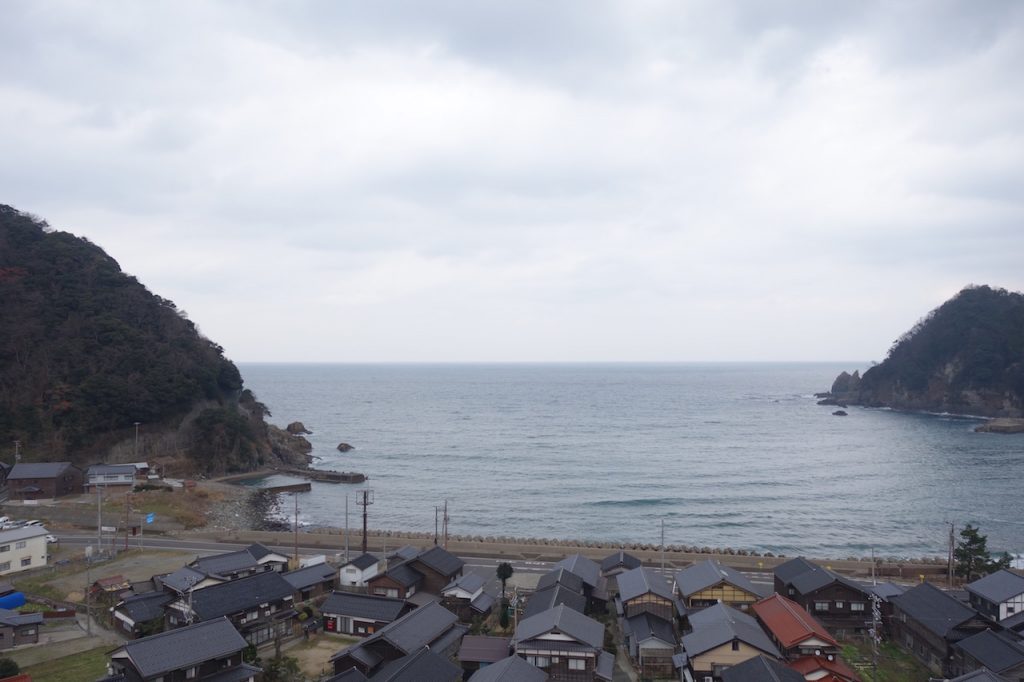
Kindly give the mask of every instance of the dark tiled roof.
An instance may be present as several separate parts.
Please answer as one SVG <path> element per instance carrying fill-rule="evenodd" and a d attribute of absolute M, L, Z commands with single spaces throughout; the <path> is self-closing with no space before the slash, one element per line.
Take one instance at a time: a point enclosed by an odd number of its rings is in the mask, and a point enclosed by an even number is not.
<path fill-rule="evenodd" d="M 601 560 L 601 571 L 605 573 L 619 567 L 624 568 L 628 570 L 640 567 L 642 564 L 641 560 L 621 550 Z"/>
<path fill-rule="evenodd" d="M 999 673 L 1024 664 L 1024 644 L 1012 633 L 995 633 L 991 630 L 987 630 L 962 640 L 955 645 L 969 654 L 983 666 L 992 671 Z"/>
<path fill-rule="evenodd" d="M 14 610 L 4 609 L 0 608 L 0 623 L 12 626 L 18 626 L 32 624 L 39 624 L 43 622 L 43 613 L 37 612 L 22 614 Z"/>
<path fill-rule="evenodd" d="M 671 623 L 661 618 L 648 613 L 643 613 L 624 620 L 626 628 L 635 642 L 642 642 L 652 638 L 658 639 L 674 648 L 676 643 L 675 634 Z"/>
<path fill-rule="evenodd" d="M 597 678 L 610 682 L 613 680 L 615 659 L 613 655 L 606 651 L 601 651 L 598 656 L 595 672 Z"/>
<path fill-rule="evenodd" d="M 522 617 L 528 618 L 563 604 L 576 611 L 581 613 L 585 610 L 586 602 L 586 597 L 579 592 L 575 592 L 560 585 L 556 585 L 539 591 L 529 597 Z"/>
<path fill-rule="evenodd" d="M 683 646 L 690 658 L 736 639 L 775 657 L 779 656 L 778 650 L 755 620 L 750 616 L 737 610 L 722 604 L 716 604 L 690 616 L 690 622 L 694 631 L 682 638 Z"/>
<path fill-rule="evenodd" d="M 388 558 L 399 557 L 404 560 L 408 560 L 417 557 L 420 553 L 419 549 L 411 545 L 404 545 L 393 552 L 392 554 L 388 555 Z"/>
<path fill-rule="evenodd" d="M 506 637 L 468 635 L 463 638 L 458 655 L 461 661 L 494 663 L 505 658 L 509 655 L 511 640 Z"/>
<path fill-rule="evenodd" d="M 817 568 L 817 565 L 812 563 L 801 557 L 797 557 L 777 566 L 774 570 L 774 576 L 787 584 L 798 575 Z"/>
<path fill-rule="evenodd" d="M 1008 679 L 984 669 L 981 669 L 950 680 L 948 682 L 1012 682 Z"/>
<path fill-rule="evenodd" d="M 714 560 L 705 560 L 676 573 L 675 580 L 680 592 L 685 597 L 724 582 L 758 597 L 760 593 L 745 575 Z M 621 576 L 620 579 L 619 577 L 621 591 Z"/>
<path fill-rule="evenodd" d="M 397 619 L 408 605 L 404 600 L 345 592 L 334 592 L 326 598 L 321 608 L 322 612 L 326 614 L 347 616 L 383 622 L 391 622 Z"/>
<path fill-rule="evenodd" d="M 554 631 L 567 635 L 578 641 L 590 646 L 600 648 L 604 640 L 604 625 L 564 605 L 560 605 L 536 615 L 526 618 L 519 622 L 513 639 L 517 643 L 532 639 L 541 635 Z"/>
<path fill-rule="evenodd" d="M 555 585 L 560 585 L 568 589 L 581 594 L 583 593 L 583 579 L 579 576 L 565 568 L 561 567 L 553 570 L 542 576 L 538 582 L 536 589 L 538 591 L 544 590 Z"/>
<path fill-rule="evenodd" d="M 379 562 L 379 559 L 369 553 L 365 553 L 349 561 L 345 566 L 351 565 L 361 570 L 364 570 Z"/>
<path fill-rule="evenodd" d="M 486 592 L 482 592 L 479 596 L 473 599 L 470 604 L 473 609 L 480 613 L 487 613 L 492 609 L 497 600 L 497 597 Z"/>
<path fill-rule="evenodd" d="M 432 651 L 427 646 L 416 652 L 385 664 L 373 676 L 373 682 L 455 682 L 462 679 L 462 670 L 446 659 Z"/>
<path fill-rule="evenodd" d="M 268 571 L 252 576 L 211 586 L 192 593 L 192 609 L 201 620 L 208 620 L 243 611 L 263 603 L 275 602 L 292 596 L 294 589 L 278 572 Z"/>
<path fill-rule="evenodd" d="M 141 623 L 163 617 L 164 613 L 163 607 L 172 601 L 172 596 L 163 591 L 154 591 L 130 596 L 117 606 L 118 610 L 122 611 L 130 618 L 137 623 Z"/>
<path fill-rule="evenodd" d="M 336 570 L 328 564 L 321 563 L 292 571 L 282 574 L 282 577 L 297 590 L 301 589 L 332 580 L 336 577 Z"/>
<path fill-rule="evenodd" d="M 229 669 L 218 672 L 202 678 L 203 682 L 247 682 L 263 672 L 261 668 L 244 663 L 242 663 Z"/>
<path fill-rule="evenodd" d="M 1024 577 L 1010 571 L 1003 569 L 983 577 L 966 585 L 966 590 L 990 602 L 998 604 L 1024 593 Z"/>
<path fill-rule="evenodd" d="M 513 655 L 490 665 L 479 670 L 469 678 L 469 682 L 543 682 L 548 679 L 547 674 L 527 662 L 523 658 Z"/>
<path fill-rule="evenodd" d="M 908 590 L 901 595 L 892 599 L 894 604 L 911 618 L 936 635 L 943 638 L 959 626 L 976 617 L 976 612 L 946 593 L 929 583 L 922 583 Z"/>
<path fill-rule="evenodd" d="M 266 556 L 275 552 L 260 543 L 254 543 L 247 547 L 245 551 L 248 551 L 251 556 L 258 561 Z"/>
<path fill-rule="evenodd" d="M 563 567 L 582 578 L 584 583 L 592 587 L 597 587 L 600 581 L 600 566 L 595 562 L 579 554 L 574 554 L 555 564 L 556 567 Z"/>
<path fill-rule="evenodd" d="M 457 589 L 460 589 L 472 595 L 484 587 L 485 582 L 483 578 L 476 574 L 472 573 L 468 573 L 460 576 L 443 588 L 441 592 L 446 592 Z"/>
<path fill-rule="evenodd" d="M 348 670 L 328 678 L 325 682 L 367 682 L 368 678 L 360 671 L 357 668 L 353 667 Z"/>
<path fill-rule="evenodd" d="M 620 599 L 626 602 L 646 594 L 651 593 L 671 601 L 675 601 L 675 596 L 665 577 L 653 569 L 643 567 L 639 567 L 620 574 L 617 579 Z"/>
<path fill-rule="evenodd" d="M 435 546 L 418 555 L 415 560 L 416 561 L 423 564 L 444 576 L 452 576 L 461 571 L 464 565 L 463 561 L 440 546 Z"/>
<path fill-rule="evenodd" d="M 804 676 L 775 660 L 760 655 L 723 670 L 722 676 L 723 682 L 804 682 Z"/>
<path fill-rule="evenodd" d="M 38 463 L 16 463 L 8 475 L 8 480 L 31 479 L 43 479 L 56 477 L 62 474 L 65 469 L 74 466 L 69 462 L 42 462 Z"/>
<path fill-rule="evenodd" d="M 175 571 L 160 578 L 161 583 L 170 587 L 179 593 L 183 593 L 190 588 L 207 577 L 206 573 L 189 567 L 184 567 Z"/>
<path fill-rule="evenodd" d="M 906 591 L 906 587 L 890 582 L 884 582 L 866 588 L 869 592 L 876 595 L 884 601 L 888 601 Z"/>
<path fill-rule="evenodd" d="M 88 467 L 87 476 L 106 475 L 127 475 L 134 477 L 137 468 L 133 464 L 121 465 L 96 464 Z"/>
<path fill-rule="evenodd" d="M 364 645 L 377 640 L 383 640 L 404 654 L 412 653 L 425 646 L 432 645 L 454 626 L 457 620 L 457 616 L 435 602 L 432 602 L 388 624 L 366 639 L 362 644 Z M 332 656 L 332 661 L 347 653 L 352 653 L 351 650 L 344 650 Z"/>
<path fill-rule="evenodd" d="M 208 660 L 227 656 L 242 650 L 248 645 L 227 618 L 218 619 L 164 632 L 127 643 L 122 648 L 143 677 L 155 677 L 171 671 L 193 666 Z"/>
<path fill-rule="evenodd" d="M 423 580 L 424 575 L 412 567 L 407 563 L 402 563 L 389 568 L 384 575 L 404 586 L 409 587 L 417 584 Z"/>
<path fill-rule="evenodd" d="M 208 573 L 224 575 L 249 569 L 253 569 L 259 566 L 258 560 L 271 551 L 261 545 L 255 544 L 245 549 L 207 557 L 198 558 L 189 565 Z M 254 548 L 259 557 L 253 553 Z"/>

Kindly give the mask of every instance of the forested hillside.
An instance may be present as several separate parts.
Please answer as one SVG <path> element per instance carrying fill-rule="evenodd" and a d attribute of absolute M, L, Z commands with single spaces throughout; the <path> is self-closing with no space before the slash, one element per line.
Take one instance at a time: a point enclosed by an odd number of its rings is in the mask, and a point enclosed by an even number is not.
<path fill-rule="evenodd" d="M 236 366 L 224 357 L 222 348 L 199 334 L 194 324 L 172 302 L 151 293 L 137 279 L 122 272 L 117 262 L 88 240 L 50 228 L 45 222 L 0 204 L 0 440 L 2 453 L 17 438 L 27 459 L 72 459 L 81 462 L 104 458 L 111 446 L 133 436 L 135 422 L 141 423 L 149 444 L 162 432 L 160 455 L 185 456 L 201 471 L 249 470 L 272 456 L 262 407 L 244 387 Z"/>
<path fill-rule="evenodd" d="M 855 404 L 983 415 L 1020 417 L 1024 412 L 1024 295 L 986 286 L 969 286 L 930 313 L 894 343 L 884 362 L 866 371 L 862 377 L 842 373 L 831 390 L 836 399 Z"/>

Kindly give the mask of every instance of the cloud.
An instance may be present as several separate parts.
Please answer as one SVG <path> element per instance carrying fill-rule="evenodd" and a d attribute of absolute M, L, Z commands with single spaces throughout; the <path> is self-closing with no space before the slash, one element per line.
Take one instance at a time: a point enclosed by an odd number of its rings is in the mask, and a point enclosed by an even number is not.
<path fill-rule="evenodd" d="M 1023 11 L 1016 3 L 728 3 L 651 2 L 631 3 L 203 3 L 10 2 L 0 29 L 0 179 L 5 201 L 98 242 L 153 290 L 175 301 L 235 358 L 243 360 L 641 360 L 878 358 L 896 335 L 968 281 L 1024 289 L 1016 254 L 1022 253 L 1024 109 L 1021 82 Z"/>

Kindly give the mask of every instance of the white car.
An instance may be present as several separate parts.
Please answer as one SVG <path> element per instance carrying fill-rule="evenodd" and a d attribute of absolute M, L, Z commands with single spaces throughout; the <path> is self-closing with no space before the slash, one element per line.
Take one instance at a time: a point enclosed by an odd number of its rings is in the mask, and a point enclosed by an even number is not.
<path fill-rule="evenodd" d="M 24 525 L 27 526 L 41 526 L 43 525 L 42 521 L 34 519 L 32 520 L 26 521 Z"/>
<path fill-rule="evenodd" d="M 44 537 L 46 537 L 46 542 L 49 543 L 47 544 L 58 543 L 58 539 L 55 535 L 49 534 L 48 534 Z"/>

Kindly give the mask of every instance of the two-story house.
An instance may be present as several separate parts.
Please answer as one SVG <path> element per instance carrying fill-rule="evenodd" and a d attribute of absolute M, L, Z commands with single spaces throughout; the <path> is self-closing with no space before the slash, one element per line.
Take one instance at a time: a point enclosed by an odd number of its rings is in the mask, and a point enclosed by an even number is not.
<path fill-rule="evenodd" d="M 823 625 L 795 602 L 779 594 L 775 594 L 752 605 L 752 612 L 787 660 L 794 660 L 806 656 L 834 657 L 840 653 L 841 647 Z"/>
<path fill-rule="evenodd" d="M 775 645 L 752 616 L 723 604 L 717 604 L 687 616 L 693 631 L 682 637 L 681 643 L 692 678 L 698 682 L 720 682 L 726 669 L 762 654 L 774 659 L 781 658 L 780 653 Z"/>
<path fill-rule="evenodd" d="M 335 568 L 326 563 L 319 563 L 284 573 L 283 577 L 295 590 L 293 597 L 296 604 L 316 599 L 333 592 L 338 573 Z"/>
<path fill-rule="evenodd" d="M 1024 643 L 1018 635 L 1011 631 L 996 631 L 988 629 L 953 644 L 954 656 L 951 673 L 965 673 L 987 670 L 1000 675 L 1009 680 L 1024 680 Z"/>
<path fill-rule="evenodd" d="M 696 610 L 720 603 L 745 611 L 752 604 L 762 598 L 760 591 L 742 573 L 715 560 L 705 560 L 675 573 L 675 588 L 687 610 Z"/>
<path fill-rule="evenodd" d="M 470 623 L 475 619 L 483 617 L 490 613 L 496 601 L 495 596 L 485 591 L 485 580 L 477 574 L 467 573 L 460 576 L 444 587 L 441 594 L 443 605 L 456 614 L 461 622 Z"/>
<path fill-rule="evenodd" d="M 95 464 L 87 468 L 85 479 L 85 492 L 94 492 L 97 487 L 107 490 L 115 489 L 123 492 L 131 488 L 134 484 L 137 470 L 134 464 L 119 465 Z"/>
<path fill-rule="evenodd" d="M 512 641 L 513 648 L 516 654 L 547 674 L 552 682 L 611 680 L 615 658 L 603 649 L 604 627 L 601 623 L 563 605 L 522 620 L 517 625 Z"/>
<path fill-rule="evenodd" d="M 16 463 L 7 476 L 9 494 L 12 499 L 30 500 L 51 499 L 68 495 L 79 494 L 83 491 L 83 471 L 69 462 L 40 462 L 36 463 Z"/>
<path fill-rule="evenodd" d="M 866 588 L 853 580 L 801 558 L 796 558 L 776 567 L 774 572 L 776 592 L 794 601 L 818 619 L 837 638 L 866 634 L 871 617 L 870 594 Z"/>
<path fill-rule="evenodd" d="M 353 559 L 342 565 L 339 571 L 339 585 L 347 587 L 366 587 L 369 580 L 381 572 L 382 561 L 371 554 L 365 553 Z"/>
<path fill-rule="evenodd" d="M 604 613 L 607 606 L 608 595 L 607 588 L 607 579 L 601 575 L 600 565 L 592 560 L 577 553 L 569 556 L 555 564 L 553 568 L 564 568 L 582 578 L 584 594 L 587 600 L 587 613 Z"/>
<path fill-rule="evenodd" d="M 323 618 L 325 632 L 359 636 L 368 636 L 380 630 L 385 626 L 395 621 L 413 609 L 413 605 L 403 600 L 348 592 L 335 592 L 327 597 L 320 608 Z"/>
<path fill-rule="evenodd" d="M 49 557 L 46 538 L 47 532 L 45 528 L 33 525 L 16 528 L 0 532 L 0 575 L 4 575 L 46 566 Z"/>
<path fill-rule="evenodd" d="M 983 615 L 995 621 L 1002 621 L 1020 613 L 1024 612 L 1024 576 L 1004 569 L 995 572 L 965 585 L 969 598 L 971 607 Z"/>
<path fill-rule="evenodd" d="M 425 647 L 444 658 L 451 658 L 457 652 L 462 638 L 469 628 L 458 623 L 455 615 L 436 602 L 431 603 L 410 612 L 373 633 L 360 643 L 345 648 L 332 655 L 331 660 L 335 674 L 341 674 L 354 668 L 359 672 L 376 680 L 379 673 L 388 664 L 416 653 Z"/>
<path fill-rule="evenodd" d="M 677 647 L 677 620 L 684 612 L 684 608 L 666 578 L 654 570 L 646 567 L 640 567 L 620 573 L 617 577 L 619 593 L 616 598 L 616 607 L 628 652 L 644 677 L 660 677 L 671 676 L 673 669 L 672 659 Z"/>
<path fill-rule="evenodd" d="M 277 638 L 287 638 L 293 634 L 293 627 L 297 615 L 293 607 L 293 588 L 278 572 L 269 570 L 251 576 L 214 585 L 195 591 L 190 591 L 166 606 L 166 624 L 168 628 L 176 628 L 186 624 L 211 620 L 226 616 L 246 641 L 257 646 Z"/>
<path fill-rule="evenodd" d="M 254 543 L 241 550 L 204 557 L 198 557 L 188 566 L 209 575 L 217 576 L 231 580 L 245 577 L 266 571 L 285 572 L 288 566 L 288 557 L 272 550 L 259 543 Z"/>
<path fill-rule="evenodd" d="M 159 590 L 140 593 L 127 596 L 115 605 L 112 609 L 114 624 L 122 633 L 134 638 L 154 633 L 162 629 L 164 621 L 164 608 L 175 599 L 170 591 Z"/>
<path fill-rule="evenodd" d="M 953 645 L 958 642 L 989 627 L 992 623 L 954 597 L 929 583 L 922 583 L 893 598 L 894 615 L 892 621 L 893 639 L 937 674 L 947 674 L 952 673 Z"/>
<path fill-rule="evenodd" d="M 556 568 L 542 576 L 538 582 L 535 592 L 528 598 L 523 614 L 526 618 L 533 616 L 563 604 L 581 613 L 586 612 L 587 604 L 582 578 L 564 568 Z"/>
<path fill-rule="evenodd" d="M 233 682 L 253 682 L 263 670 L 242 662 L 242 651 L 248 645 L 228 620 L 223 617 L 139 639 L 125 644 L 112 652 L 108 669 L 109 679 L 125 682 L 185 682 L 229 679 Z"/>

